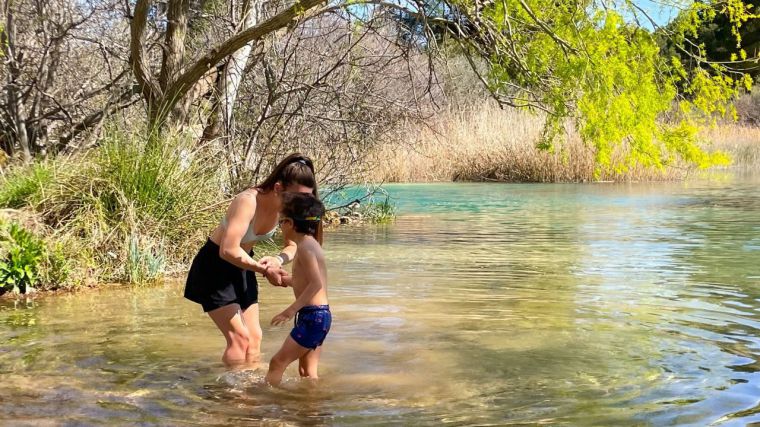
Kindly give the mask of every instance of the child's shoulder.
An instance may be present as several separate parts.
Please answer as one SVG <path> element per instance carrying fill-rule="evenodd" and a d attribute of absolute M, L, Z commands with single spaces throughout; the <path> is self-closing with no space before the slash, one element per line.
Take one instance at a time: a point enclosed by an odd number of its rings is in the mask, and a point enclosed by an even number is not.
<path fill-rule="evenodd" d="M 320 244 L 314 239 L 310 239 L 305 241 L 298 245 L 298 252 L 308 253 L 318 258 L 323 257 L 323 250 Z"/>

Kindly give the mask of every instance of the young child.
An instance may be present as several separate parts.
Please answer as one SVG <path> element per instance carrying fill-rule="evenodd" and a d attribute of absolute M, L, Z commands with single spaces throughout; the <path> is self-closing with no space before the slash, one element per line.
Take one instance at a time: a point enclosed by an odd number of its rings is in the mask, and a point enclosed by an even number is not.
<path fill-rule="evenodd" d="M 283 197 L 280 225 L 284 238 L 298 244 L 293 263 L 292 275 L 283 275 L 283 285 L 292 287 L 296 300 L 287 308 L 272 319 L 271 325 L 280 325 L 296 316 L 295 325 L 278 352 L 272 357 L 266 379 L 270 385 L 279 385 L 285 370 L 294 360 L 299 360 L 299 372 L 302 377 L 318 378 L 317 370 L 322 344 L 331 326 L 331 314 L 328 304 L 326 288 L 326 270 L 324 257 L 321 245 L 321 218 L 324 212 L 324 205 L 314 195 L 303 193 L 285 193 Z"/>

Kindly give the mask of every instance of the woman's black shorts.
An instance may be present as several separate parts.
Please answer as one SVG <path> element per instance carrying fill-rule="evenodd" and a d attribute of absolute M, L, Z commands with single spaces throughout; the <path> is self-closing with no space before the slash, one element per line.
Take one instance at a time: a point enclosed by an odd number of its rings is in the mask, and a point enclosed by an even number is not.
<path fill-rule="evenodd" d="M 258 286 L 254 272 L 242 269 L 222 259 L 219 254 L 219 246 L 209 239 L 200 250 L 193 260 L 187 279 L 184 294 L 185 298 L 202 305 L 204 313 L 236 302 L 244 310 L 258 302 Z"/>

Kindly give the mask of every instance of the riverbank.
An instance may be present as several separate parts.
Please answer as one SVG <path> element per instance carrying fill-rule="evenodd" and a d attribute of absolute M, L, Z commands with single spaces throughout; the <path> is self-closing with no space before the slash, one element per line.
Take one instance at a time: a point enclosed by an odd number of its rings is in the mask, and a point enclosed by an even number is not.
<path fill-rule="evenodd" d="M 200 147 L 192 136 L 168 135 L 160 139 L 147 140 L 140 135 L 111 128 L 96 148 L 78 156 L 62 156 L 5 169 L 0 183 L 0 293 L 22 294 L 41 291 L 69 290 L 109 283 L 147 284 L 174 274 L 184 274 L 197 250 L 222 217 L 238 183 L 232 182 L 224 165 L 226 158 L 213 143 Z M 340 207 L 326 218 L 328 226 L 387 221 L 393 218 L 393 207 L 387 199 Z M 259 256 L 277 252 L 280 248 L 273 244 L 256 247 Z"/>
<path fill-rule="evenodd" d="M 540 116 L 514 110 L 504 111 L 493 105 L 484 107 L 448 111 L 438 115 L 424 126 L 411 125 L 405 134 L 411 138 L 394 146 L 381 147 L 373 156 L 375 166 L 367 180 L 378 182 L 450 182 L 454 181 L 477 182 L 581 182 L 604 181 L 671 181 L 687 179 L 699 170 L 682 164 L 676 164 L 661 170 L 636 167 L 614 170 L 602 170 L 600 175 L 595 175 L 596 166 L 593 149 L 585 145 L 571 126 L 567 127 L 564 141 L 552 152 L 536 148 L 542 134 L 542 120 Z M 700 136 L 706 151 L 724 151 L 732 160 L 731 168 L 746 169 L 760 169 L 760 128 L 733 124 L 722 124 L 704 131 Z"/>

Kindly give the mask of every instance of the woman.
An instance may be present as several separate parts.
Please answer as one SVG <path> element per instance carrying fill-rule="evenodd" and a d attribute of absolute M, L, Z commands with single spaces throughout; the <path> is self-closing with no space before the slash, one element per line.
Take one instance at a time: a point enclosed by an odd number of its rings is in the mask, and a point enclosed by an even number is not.
<path fill-rule="evenodd" d="M 228 208 L 224 218 L 195 257 L 188 275 L 184 296 L 192 301 L 200 304 L 226 338 L 227 346 L 222 357 L 223 362 L 228 365 L 259 360 L 262 332 L 259 321 L 258 290 L 255 273 L 262 273 L 273 285 L 281 285 L 281 266 L 292 260 L 296 250 L 296 243 L 287 240 L 281 253 L 274 257 L 264 257 L 257 262 L 252 257 L 254 243 L 271 238 L 278 223 L 281 206 L 281 193 L 286 192 L 312 193 L 317 197 L 317 188 L 312 160 L 295 152 L 277 165 L 266 180 L 257 186 L 247 189 L 236 196 Z"/>

